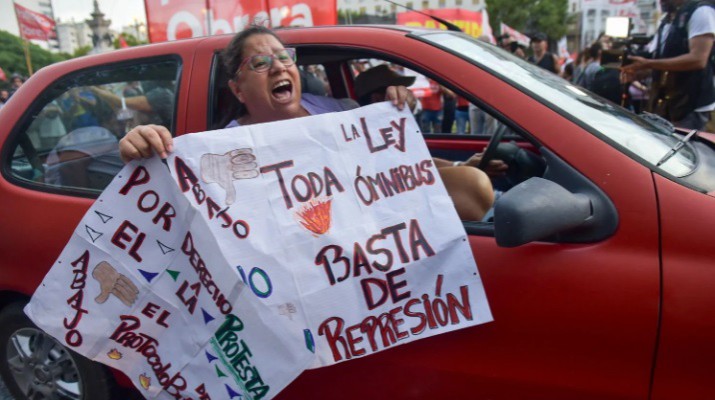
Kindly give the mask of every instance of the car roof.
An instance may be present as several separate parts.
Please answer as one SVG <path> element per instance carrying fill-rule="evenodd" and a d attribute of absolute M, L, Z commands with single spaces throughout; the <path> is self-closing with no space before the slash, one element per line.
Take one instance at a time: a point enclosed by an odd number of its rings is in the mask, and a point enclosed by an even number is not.
<path fill-rule="evenodd" d="M 101 54 L 89 55 L 49 65 L 36 72 L 41 75 L 50 74 L 61 75 L 69 71 L 117 63 L 129 59 L 184 53 L 188 50 L 196 49 L 202 41 L 228 42 L 235 33 L 191 38 L 157 43 L 153 43 L 116 50 Z M 340 36 L 356 31 L 384 31 L 400 35 L 424 33 L 435 30 L 427 28 L 392 25 L 363 24 L 365 25 L 331 25 L 308 27 L 294 27 L 278 28 L 274 30 L 279 37 L 294 39 L 309 36 L 313 33 L 319 33 L 321 37 L 334 34 Z"/>

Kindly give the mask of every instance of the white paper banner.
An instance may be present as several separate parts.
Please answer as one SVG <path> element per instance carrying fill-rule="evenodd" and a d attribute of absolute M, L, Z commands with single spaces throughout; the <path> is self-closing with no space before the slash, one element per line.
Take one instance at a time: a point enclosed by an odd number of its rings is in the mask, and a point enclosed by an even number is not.
<path fill-rule="evenodd" d="M 124 371 L 147 398 L 271 398 L 309 367 L 325 366 L 367 355 L 412 341 L 493 320 L 466 236 L 412 115 L 384 103 L 350 111 L 182 136 L 175 140 L 175 150 L 164 165 L 158 158 L 128 164 L 92 206 L 25 310 L 37 325 L 80 354 Z"/>

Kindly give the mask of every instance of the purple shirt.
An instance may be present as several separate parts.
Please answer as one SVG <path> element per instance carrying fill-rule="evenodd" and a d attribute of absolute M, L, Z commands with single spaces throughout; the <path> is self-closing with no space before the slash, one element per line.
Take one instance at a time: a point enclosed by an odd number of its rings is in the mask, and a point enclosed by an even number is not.
<path fill-rule="evenodd" d="M 319 96 L 307 93 L 303 93 L 301 99 L 301 106 L 311 115 L 317 115 L 326 113 L 350 110 L 358 107 L 357 103 L 350 99 L 336 99 L 331 97 Z M 234 119 L 224 128 L 230 128 L 240 126 L 240 124 Z"/>

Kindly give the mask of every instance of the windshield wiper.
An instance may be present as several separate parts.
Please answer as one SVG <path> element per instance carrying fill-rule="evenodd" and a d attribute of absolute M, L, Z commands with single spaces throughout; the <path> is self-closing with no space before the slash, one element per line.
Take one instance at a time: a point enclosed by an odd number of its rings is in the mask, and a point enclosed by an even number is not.
<path fill-rule="evenodd" d="M 664 118 L 656 114 L 655 114 L 645 111 L 637 115 L 654 125 L 656 125 L 665 128 L 668 132 L 672 133 L 676 132 L 674 125 Z"/>
<path fill-rule="evenodd" d="M 677 154 L 679 150 L 685 146 L 685 145 L 697 131 L 697 129 L 690 130 L 690 132 L 677 142 L 675 144 L 658 162 L 656 165 L 656 168 L 660 166 L 671 158 L 676 154 Z"/>

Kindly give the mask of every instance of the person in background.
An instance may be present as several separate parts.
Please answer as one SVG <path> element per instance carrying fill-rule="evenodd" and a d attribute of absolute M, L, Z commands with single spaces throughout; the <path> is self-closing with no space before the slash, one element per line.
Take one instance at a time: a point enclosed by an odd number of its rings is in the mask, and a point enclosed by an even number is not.
<path fill-rule="evenodd" d="M 24 81 L 23 77 L 21 75 L 17 74 L 13 74 L 11 77 L 11 86 L 9 92 L 9 97 L 13 97 L 11 96 L 23 85 Z"/>
<path fill-rule="evenodd" d="M 512 40 L 509 34 L 502 34 L 496 38 L 498 46 L 503 49 L 510 52 L 510 44 Z"/>
<path fill-rule="evenodd" d="M 647 58 L 636 56 L 628 56 L 631 63 L 622 68 L 621 81 L 631 82 L 645 76 L 648 71 L 652 71 L 652 81 L 649 99 L 649 110 L 665 118 L 677 126 L 688 129 L 702 129 L 707 123 L 711 113 L 715 108 L 715 85 L 713 81 L 715 74 L 715 55 L 712 47 L 715 42 L 715 4 L 710 1 L 680 0 L 661 0 L 661 7 L 665 13 L 653 42 L 653 58 Z"/>
<path fill-rule="evenodd" d="M 452 133 L 452 129 L 454 124 L 456 107 L 456 94 L 450 90 L 444 87 L 441 87 L 442 97 L 442 114 L 441 133 Z"/>
<path fill-rule="evenodd" d="M 505 50 L 522 59 L 526 59 L 525 47 L 520 44 L 509 35 L 507 34 L 503 34 L 497 38 L 497 43 L 499 47 Z M 488 38 L 488 36 L 484 35 L 478 39 L 481 40 L 483 36 Z M 490 40 L 483 40 L 488 42 Z"/>
<path fill-rule="evenodd" d="M 590 46 L 586 55 L 586 65 L 583 71 L 579 76 L 579 77 L 574 83 L 586 89 L 592 90 L 592 85 L 595 75 L 602 69 L 600 64 L 602 49 L 602 44 L 597 41 Z"/>
<path fill-rule="evenodd" d="M 602 32 L 597 39 L 596 42 L 600 44 L 602 50 L 610 50 L 613 46 L 613 38 L 605 34 L 605 32 Z"/>
<path fill-rule="evenodd" d="M 561 77 L 566 80 L 570 82 L 574 82 L 574 62 L 567 62 L 563 67 L 561 74 Z"/>
<path fill-rule="evenodd" d="M 61 96 L 58 103 L 62 110 L 62 114 L 66 121 L 65 126 L 71 131 L 82 127 L 95 126 L 100 125 L 100 120 L 95 109 L 98 103 L 97 97 L 88 89 L 84 87 L 75 87 L 70 90 Z"/>
<path fill-rule="evenodd" d="M 439 133 L 441 128 L 442 106 L 442 92 L 441 85 L 432 79 L 429 79 L 430 89 L 430 94 L 421 98 L 422 111 L 421 126 L 423 133 Z"/>
<path fill-rule="evenodd" d="M 9 99 L 9 91 L 4 89 L 2 90 L 0 90 L 0 109 L 2 108 Z"/>
<path fill-rule="evenodd" d="M 457 134 L 461 135 L 466 134 L 470 131 L 467 130 L 467 124 L 469 120 L 469 106 L 470 104 L 468 100 L 460 96 L 457 96 L 457 101 L 456 105 L 455 116 L 457 128 Z"/>
<path fill-rule="evenodd" d="M 556 56 L 554 54 L 547 51 L 548 45 L 547 35 L 541 33 L 535 33 L 531 39 L 531 47 L 534 54 L 526 60 L 550 72 L 558 74 L 558 64 Z"/>
<path fill-rule="evenodd" d="M 131 81 L 126 84 L 122 91 L 123 96 L 126 98 L 127 97 L 132 97 L 139 96 L 143 94 L 143 91 L 139 82 L 140 81 Z"/>
<path fill-rule="evenodd" d="M 144 113 L 149 122 L 167 126 L 171 124 L 174 107 L 174 81 L 145 81 L 147 88 L 147 92 L 138 96 L 128 97 L 123 100 L 127 108 Z M 122 97 L 118 96 L 110 91 L 100 87 L 92 86 L 89 89 L 93 95 L 105 102 L 115 110 L 122 109 Z"/>
<path fill-rule="evenodd" d="M 637 80 L 630 83 L 628 89 L 628 93 L 630 101 L 631 110 L 636 113 L 640 113 L 643 111 L 648 100 L 648 84 Z"/>
<path fill-rule="evenodd" d="M 315 74 L 314 66 L 310 65 L 314 68 L 299 68 L 299 71 L 301 79 L 301 86 L 305 92 L 320 96 L 327 96 L 326 86 L 324 82 Z"/>
<path fill-rule="evenodd" d="M 573 75 L 572 82 L 575 82 L 580 79 L 580 76 L 583 72 L 585 68 L 586 64 L 586 60 L 588 49 L 582 49 L 577 55 L 576 59 L 574 61 L 574 70 Z"/>

